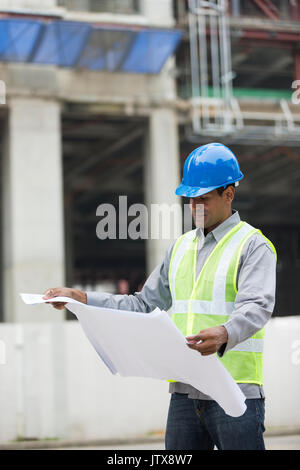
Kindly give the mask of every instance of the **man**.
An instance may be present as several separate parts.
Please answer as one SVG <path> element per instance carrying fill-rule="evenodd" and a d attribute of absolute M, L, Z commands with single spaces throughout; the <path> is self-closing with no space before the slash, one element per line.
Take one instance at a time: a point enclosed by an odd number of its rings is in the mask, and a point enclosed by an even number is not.
<path fill-rule="evenodd" d="M 245 222 L 241 222 L 238 212 L 231 208 L 236 186 L 244 176 L 233 153 L 222 144 L 214 143 L 195 149 L 185 162 L 183 179 L 175 193 L 189 198 L 196 229 L 181 236 L 168 250 L 163 261 L 150 275 L 141 292 L 133 295 L 118 295 L 81 291 L 65 288 L 49 289 L 44 296 L 50 299 L 59 295 L 70 296 L 86 304 L 112 308 L 148 312 L 158 307 L 165 310 L 171 309 L 174 322 L 187 338 L 187 346 L 196 350 L 204 356 L 216 353 L 241 388 L 246 397 L 247 411 L 240 417 L 235 418 L 227 415 L 215 401 L 187 384 L 172 382 L 170 386 L 171 397 L 166 432 L 166 450 L 212 450 L 215 446 L 221 450 L 234 449 L 255 450 L 264 450 L 264 396 L 262 374 L 262 353 L 264 326 L 272 314 L 275 300 L 276 253 L 272 244 L 261 232 Z M 199 221 L 199 207 L 203 208 L 203 225 Z M 64 308 L 64 304 L 53 303 L 56 308 Z"/>

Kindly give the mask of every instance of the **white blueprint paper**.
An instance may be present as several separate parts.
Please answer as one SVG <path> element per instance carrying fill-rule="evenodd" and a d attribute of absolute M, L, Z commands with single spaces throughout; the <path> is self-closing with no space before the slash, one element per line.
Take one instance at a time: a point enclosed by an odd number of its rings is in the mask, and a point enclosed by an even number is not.
<path fill-rule="evenodd" d="M 26 304 L 31 305 L 50 302 L 49 301 L 52 299 L 43 299 L 43 295 L 37 294 L 29 294 L 21 293 L 20 295 L 22 299 Z M 67 297 L 59 296 L 61 297 L 55 297 L 55 302 L 57 302 L 70 303 L 68 302 L 77 303 L 83 305 L 83 304 L 79 302 L 74 299 Z"/>
<path fill-rule="evenodd" d="M 246 408 L 244 395 L 229 373 L 215 355 L 203 356 L 198 352 L 189 348 L 186 344 L 186 340 L 165 311 L 157 309 L 150 313 L 133 312 L 88 306 L 67 297 L 69 302 L 66 306 L 78 319 L 86 335 L 98 354 L 112 373 L 127 377 L 148 377 L 165 380 L 175 380 L 189 384 L 217 401 L 227 414 L 233 416 L 240 416 L 245 412 Z M 65 298 L 56 297 L 55 301 L 65 301 Z"/>

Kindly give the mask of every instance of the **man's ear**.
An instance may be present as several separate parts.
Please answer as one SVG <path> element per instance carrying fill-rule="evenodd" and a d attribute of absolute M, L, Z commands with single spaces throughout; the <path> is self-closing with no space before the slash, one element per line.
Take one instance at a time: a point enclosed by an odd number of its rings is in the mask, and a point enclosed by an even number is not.
<path fill-rule="evenodd" d="M 225 191 L 224 190 L 226 200 L 229 204 L 230 203 L 233 201 L 235 194 L 235 188 L 232 186 L 228 186 L 230 187 L 227 187 Z"/>

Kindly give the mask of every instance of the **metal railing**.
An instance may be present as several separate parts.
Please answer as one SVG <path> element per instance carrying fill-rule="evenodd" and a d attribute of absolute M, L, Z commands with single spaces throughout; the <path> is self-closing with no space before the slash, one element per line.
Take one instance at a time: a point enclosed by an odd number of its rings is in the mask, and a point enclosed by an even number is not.
<path fill-rule="evenodd" d="M 232 105 L 233 101 L 232 90 L 231 50 L 228 17 L 226 13 L 226 2 L 222 0 L 205 1 L 197 0 L 189 0 L 189 28 L 192 93 L 193 119 L 193 129 L 196 134 L 206 133 L 218 134 L 231 132 L 237 125 L 232 116 Z M 209 85 L 212 85 L 213 97 L 209 96 Z M 209 63 L 211 68 L 211 81 L 209 75 Z M 211 119 L 211 116 L 217 116 L 217 119 Z"/>
<path fill-rule="evenodd" d="M 300 17 L 300 0 L 290 0 L 292 1 L 284 0 L 227 0 L 227 12 L 231 17 L 238 18 L 252 18 L 265 20 L 268 19 L 274 21 L 299 21 Z M 174 0 L 174 4 L 175 16 L 178 22 L 180 23 L 184 22 L 189 10 L 189 0 Z M 207 2 L 201 2 L 207 4 L 212 2 L 205 1 Z"/>

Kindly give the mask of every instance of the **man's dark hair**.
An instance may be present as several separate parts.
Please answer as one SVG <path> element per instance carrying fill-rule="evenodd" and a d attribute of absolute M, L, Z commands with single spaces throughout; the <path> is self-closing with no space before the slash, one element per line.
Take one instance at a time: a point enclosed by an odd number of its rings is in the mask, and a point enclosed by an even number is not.
<path fill-rule="evenodd" d="M 233 184 L 230 184 L 224 187 L 223 186 L 218 188 L 217 187 L 217 191 L 219 195 L 219 196 L 223 196 L 222 195 L 224 191 L 227 187 L 231 186 L 235 187 L 235 183 L 231 183 Z"/>

